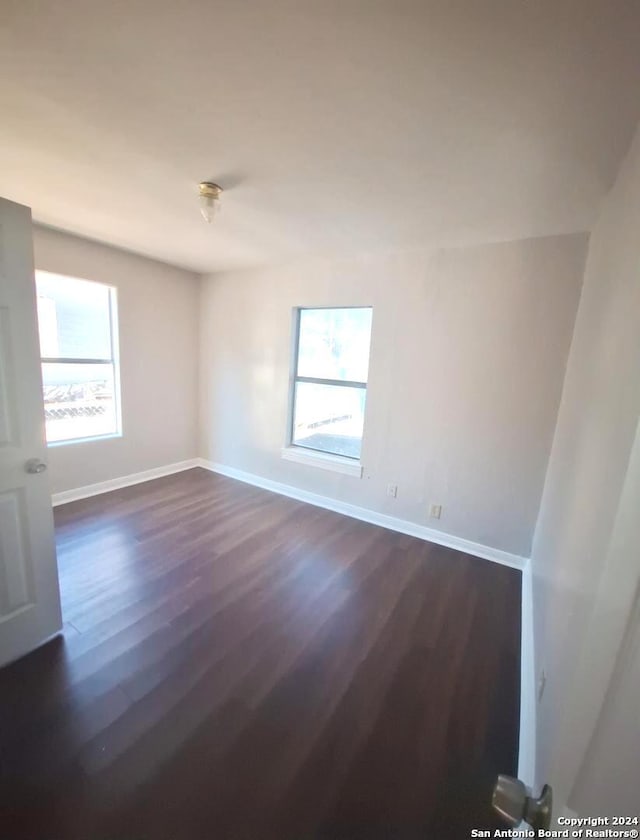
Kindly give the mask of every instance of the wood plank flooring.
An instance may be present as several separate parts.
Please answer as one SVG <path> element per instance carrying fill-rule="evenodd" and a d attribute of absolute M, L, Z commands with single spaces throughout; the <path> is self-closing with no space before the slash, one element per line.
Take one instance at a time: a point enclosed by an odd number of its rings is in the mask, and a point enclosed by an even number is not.
<path fill-rule="evenodd" d="M 516 772 L 519 705 L 520 572 L 379 528 L 196 469 L 58 508 L 55 515 L 65 631 L 61 637 L 0 672 L 0 837 L 10 840 L 123 840 L 288 839 L 359 840 L 469 837 L 471 827 L 498 827 L 490 811 L 490 790 L 498 772 Z"/>

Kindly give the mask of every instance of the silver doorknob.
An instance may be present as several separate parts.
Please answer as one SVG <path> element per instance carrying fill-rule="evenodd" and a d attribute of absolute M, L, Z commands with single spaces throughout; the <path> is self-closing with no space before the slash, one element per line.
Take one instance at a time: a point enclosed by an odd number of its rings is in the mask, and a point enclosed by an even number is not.
<path fill-rule="evenodd" d="M 510 827 L 517 827 L 523 820 L 536 830 L 548 830 L 550 826 L 552 813 L 552 788 L 548 785 L 544 785 L 540 797 L 536 798 L 528 795 L 528 790 L 522 781 L 506 775 L 499 775 L 493 792 L 492 805 L 494 809 Z"/>
<path fill-rule="evenodd" d="M 25 469 L 27 473 L 32 474 L 38 474 L 44 472 L 47 468 L 47 464 L 36 457 L 28 460 L 25 464 Z"/>

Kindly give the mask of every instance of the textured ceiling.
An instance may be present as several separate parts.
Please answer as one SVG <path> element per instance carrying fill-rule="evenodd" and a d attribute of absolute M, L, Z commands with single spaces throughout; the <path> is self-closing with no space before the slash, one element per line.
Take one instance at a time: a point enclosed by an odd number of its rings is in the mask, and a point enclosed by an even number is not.
<path fill-rule="evenodd" d="M 589 229 L 624 154 L 640 112 L 640 2 L 633 0 L 172 0 L 0 0 L 0 195 L 30 205 L 37 221 L 199 271 L 285 261 L 307 255 L 336 254 L 517 238 Z M 213 178 L 225 187 L 222 212 L 212 227 L 205 224 L 198 213 L 197 182 Z"/>

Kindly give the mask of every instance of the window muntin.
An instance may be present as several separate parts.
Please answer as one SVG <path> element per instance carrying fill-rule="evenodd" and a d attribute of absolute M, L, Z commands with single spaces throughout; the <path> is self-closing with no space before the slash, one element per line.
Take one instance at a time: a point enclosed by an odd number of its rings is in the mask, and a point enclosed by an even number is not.
<path fill-rule="evenodd" d="M 38 315 L 47 442 L 52 444 L 118 435 L 120 431 L 119 382 L 117 355 L 116 288 L 101 283 L 37 271 L 36 280 Z"/>
<path fill-rule="evenodd" d="M 294 365 L 290 445 L 359 460 L 361 453 L 368 372 L 372 314 L 372 307 L 349 307 L 341 308 L 297 309 L 296 353 Z"/>

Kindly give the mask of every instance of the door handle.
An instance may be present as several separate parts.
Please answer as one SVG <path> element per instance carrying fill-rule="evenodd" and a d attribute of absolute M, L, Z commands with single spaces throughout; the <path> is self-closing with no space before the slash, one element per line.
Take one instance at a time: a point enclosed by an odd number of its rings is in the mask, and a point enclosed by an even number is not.
<path fill-rule="evenodd" d="M 523 820 L 536 830 L 546 830 L 550 828 L 552 812 L 552 788 L 548 785 L 544 785 L 540 797 L 536 798 L 530 795 L 528 790 L 522 781 L 506 775 L 499 775 L 493 791 L 492 804 L 493 808 L 511 828 L 518 826 Z"/>
<path fill-rule="evenodd" d="M 47 468 L 47 464 L 39 459 L 37 458 L 32 458 L 27 460 L 25 464 L 25 469 L 27 473 L 32 474 L 38 474 L 44 472 Z"/>

